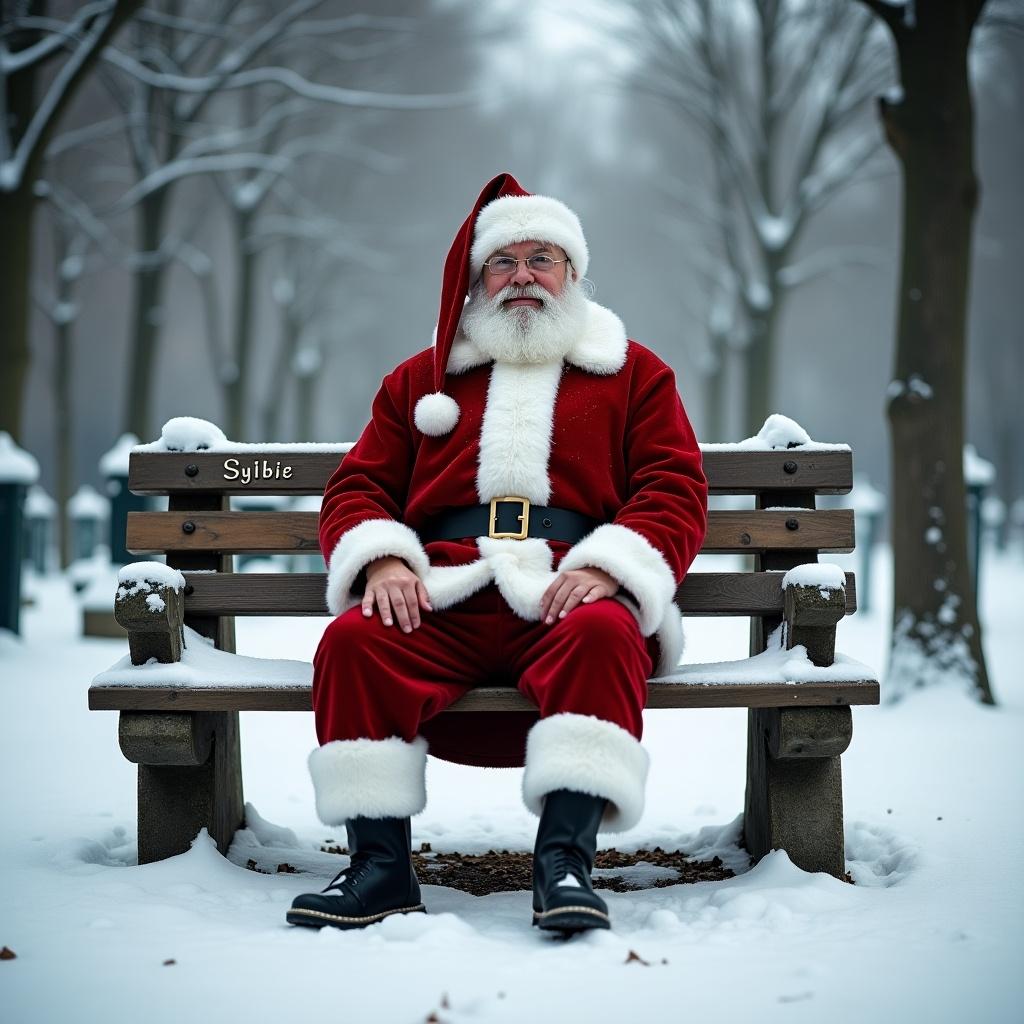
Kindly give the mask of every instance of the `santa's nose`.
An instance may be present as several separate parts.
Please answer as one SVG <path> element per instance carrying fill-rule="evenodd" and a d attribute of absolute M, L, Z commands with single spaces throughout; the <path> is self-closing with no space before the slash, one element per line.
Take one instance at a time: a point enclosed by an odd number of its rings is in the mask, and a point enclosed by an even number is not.
<path fill-rule="evenodd" d="M 535 279 L 533 273 L 526 262 L 522 262 L 517 265 L 516 270 L 512 277 L 511 283 L 522 285 L 533 283 Z"/>

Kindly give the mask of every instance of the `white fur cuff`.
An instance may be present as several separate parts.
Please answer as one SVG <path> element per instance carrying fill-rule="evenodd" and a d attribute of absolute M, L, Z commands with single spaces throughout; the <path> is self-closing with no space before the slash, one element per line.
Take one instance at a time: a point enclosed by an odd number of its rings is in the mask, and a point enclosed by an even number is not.
<path fill-rule="evenodd" d="M 423 810 L 426 803 L 425 769 L 428 744 L 424 738 L 418 736 L 410 743 L 396 737 L 380 740 L 363 739 L 330 741 L 310 753 L 308 764 L 314 787 L 317 814 L 323 824 L 333 827 L 342 825 L 351 818 L 360 816 L 374 818 L 411 816 Z"/>
<path fill-rule="evenodd" d="M 601 832 L 621 832 L 632 828 L 642 816 L 649 761 L 648 753 L 634 736 L 617 724 L 592 716 L 561 712 L 536 722 L 528 734 L 523 783 L 523 799 L 528 809 L 539 816 L 542 812 L 544 797 L 554 790 L 567 789 L 604 798 L 608 801 L 601 824 Z"/>
<path fill-rule="evenodd" d="M 392 519 L 365 520 L 343 533 L 330 557 L 327 585 L 327 606 L 332 615 L 339 615 L 359 602 L 360 598 L 352 593 L 352 585 L 360 571 L 371 561 L 389 555 L 403 558 L 422 580 L 429 568 L 429 559 L 417 534 L 404 524 Z"/>
<path fill-rule="evenodd" d="M 662 623 L 677 589 L 674 575 L 664 556 L 644 537 L 632 529 L 610 522 L 598 527 L 572 547 L 558 565 L 559 571 L 591 567 L 601 569 L 615 578 L 624 588 L 632 593 L 639 604 L 641 633 L 645 636 L 653 635 Z"/>

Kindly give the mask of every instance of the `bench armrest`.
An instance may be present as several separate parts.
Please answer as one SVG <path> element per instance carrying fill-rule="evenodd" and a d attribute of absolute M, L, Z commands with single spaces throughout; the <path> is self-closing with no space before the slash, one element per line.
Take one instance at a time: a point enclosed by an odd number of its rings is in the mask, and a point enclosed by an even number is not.
<path fill-rule="evenodd" d="M 114 604 L 115 619 L 127 630 L 132 665 L 141 665 L 153 659 L 161 663 L 173 663 L 181 660 L 184 643 L 184 580 L 179 576 L 180 583 L 167 580 L 167 571 L 147 573 L 143 567 L 147 563 L 134 563 L 121 569 L 119 585 Z"/>
<path fill-rule="evenodd" d="M 816 666 L 830 666 L 834 663 L 836 625 L 846 612 L 845 585 L 837 583 L 828 572 L 822 572 L 817 580 L 811 581 L 817 573 L 812 570 L 834 568 L 813 564 L 795 569 L 793 574 L 800 582 L 783 579 L 784 596 L 785 646 L 788 650 L 798 645 L 806 647 L 809 660 Z M 803 576 L 812 578 L 805 583 L 799 575 L 799 570 L 808 570 Z"/>

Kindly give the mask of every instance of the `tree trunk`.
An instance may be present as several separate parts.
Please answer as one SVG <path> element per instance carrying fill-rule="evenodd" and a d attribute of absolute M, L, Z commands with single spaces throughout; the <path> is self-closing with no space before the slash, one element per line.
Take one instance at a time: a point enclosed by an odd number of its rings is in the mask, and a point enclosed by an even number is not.
<path fill-rule="evenodd" d="M 746 394 L 744 409 L 747 437 L 758 433 L 769 415 L 774 411 L 775 394 L 774 367 L 781 298 L 779 292 L 774 290 L 765 309 L 748 308 L 750 335 L 748 346 L 744 351 L 745 384 Z M 777 288 L 773 279 L 770 287 Z"/>
<path fill-rule="evenodd" d="M 71 383 L 73 371 L 72 356 L 72 339 L 75 323 L 74 319 L 59 314 L 55 328 L 54 391 L 55 399 L 56 465 L 56 527 L 61 569 L 67 568 L 71 560 L 70 528 L 68 506 L 72 494 L 73 476 L 73 403 Z M 58 271 L 59 293 L 58 297 L 61 306 L 72 301 L 71 285 Z"/>
<path fill-rule="evenodd" d="M 283 407 L 282 386 L 293 377 L 293 363 L 297 349 L 300 332 L 300 325 L 289 303 L 283 303 L 281 307 L 280 329 L 277 352 L 261 415 L 262 427 L 261 432 L 263 441 L 273 442 L 281 440 L 281 427 Z"/>
<path fill-rule="evenodd" d="M 968 81 L 967 50 L 981 3 L 962 0 L 958 3 L 918 4 L 912 22 L 890 22 L 897 44 L 904 98 L 897 102 L 879 101 L 885 133 L 903 168 L 903 246 L 894 377 L 888 407 L 891 440 L 894 582 L 893 638 L 886 688 L 891 699 L 912 689 L 950 679 L 987 703 L 995 703 L 986 670 L 968 560 L 965 491 L 963 468 L 966 320 L 972 229 L 979 189 L 974 167 L 972 107 Z"/>
<path fill-rule="evenodd" d="M 315 440 L 315 414 L 316 390 L 320 374 L 314 373 L 300 374 L 295 378 L 296 402 L 296 409 L 295 416 L 297 440 L 303 442 Z"/>
<path fill-rule="evenodd" d="M 727 410 L 728 406 L 727 386 L 727 365 L 729 358 L 729 347 L 723 334 L 712 332 L 710 341 L 714 351 L 709 358 L 709 368 L 703 380 L 703 390 L 706 397 L 705 430 L 704 439 L 711 442 L 719 443 L 728 440 Z"/>
<path fill-rule="evenodd" d="M 35 199 L 32 194 L 32 182 L 28 181 L 22 188 L 11 192 L 0 190 L 0 222 L 3 226 L 3 241 L 0 245 L 0 430 L 8 432 L 16 441 L 20 440 L 24 389 L 30 361 L 28 329 L 29 325 L 29 276 L 32 259 L 32 230 Z"/>
<path fill-rule="evenodd" d="M 240 260 L 235 294 L 234 339 L 234 376 L 226 382 L 227 434 L 231 440 L 245 440 L 247 435 L 247 401 L 252 348 L 254 287 L 258 260 L 257 254 L 249 244 L 252 213 L 246 210 L 238 210 L 235 216 L 235 244 Z"/>
<path fill-rule="evenodd" d="M 134 434 L 144 441 L 151 440 L 151 422 L 154 400 L 154 384 L 160 333 L 163 320 L 162 299 L 166 264 L 158 255 L 163 237 L 163 226 L 167 194 L 162 188 L 141 200 L 136 223 L 136 254 L 142 261 L 133 276 L 133 290 L 125 413 L 122 432 Z"/>
<path fill-rule="evenodd" d="M 141 4 L 142 0 L 117 0 L 110 18 L 96 40 L 96 45 L 74 69 L 49 111 L 49 116 L 29 153 L 19 180 L 7 187 L 7 182 L 0 183 L 0 223 L 3 233 L 0 249 L 0 430 L 7 430 L 17 442 L 21 436 L 21 420 L 25 386 L 29 365 L 29 281 L 32 265 L 32 234 L 35 205 L 34 186 L 39 175 L 42 157 L 53 130 L 108 42 Z M 6 89 L 1 105 L 14 146 L 20 141 L 36 110 L 35 80 L 38 64 L 34 63 L 7 77 L 0 86 Z M 34 15 L 47 14 L 44 4 L 29 4 L 23 13 Z M 18 36 L 11 36 L 5 42 L 16 52 L 23 47 L 17 45 Z M 24 32 L 26 46 L 35 41 L 35 34 Z"/>

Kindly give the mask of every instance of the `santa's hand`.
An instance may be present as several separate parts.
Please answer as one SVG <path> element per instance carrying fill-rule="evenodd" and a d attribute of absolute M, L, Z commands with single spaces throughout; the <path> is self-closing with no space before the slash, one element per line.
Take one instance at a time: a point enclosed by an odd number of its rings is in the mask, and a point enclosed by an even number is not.
<path fill-rule="evenodd" d="M 602 570 L 590 567 L 561 572 L 547 589 L 542 597 L 540 607 L 542 620 L 548 625 L 565 616 L 579 603 L 592 603 L 602 598 L 613 596 L 619 589 L 620 585 L 616 579 Z"/>
<path fill-rule="evenodd" d="M 366 585 L 362 601 L 362 612 L 365 617 L 371 616 L 374 602 L 378 605 L 381 618 L 385 626 L 392 626 L 392 612 L 396 618 L 403 631 L 407 633 L 420 625 L 419 609 L 432 610 L 424 584 L 402 559 L 392 556 L 385 556 L 366 565 Z"/>

